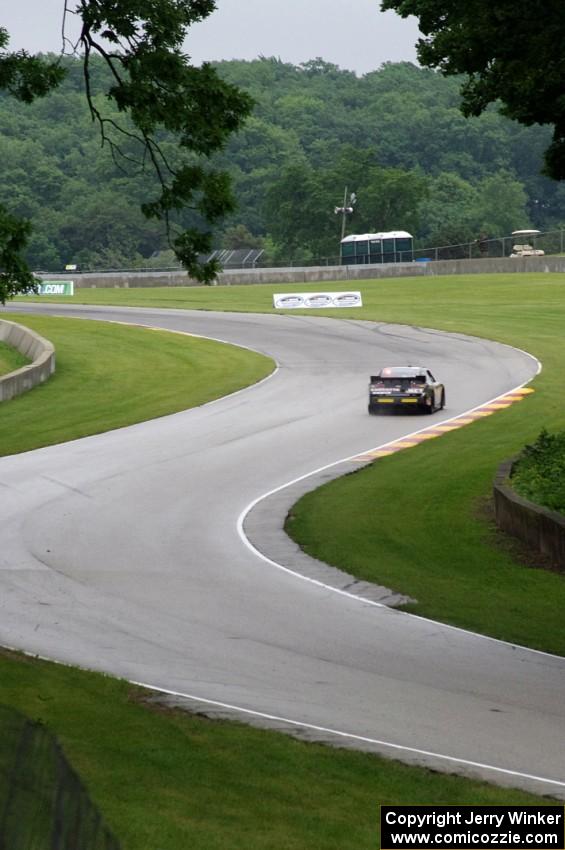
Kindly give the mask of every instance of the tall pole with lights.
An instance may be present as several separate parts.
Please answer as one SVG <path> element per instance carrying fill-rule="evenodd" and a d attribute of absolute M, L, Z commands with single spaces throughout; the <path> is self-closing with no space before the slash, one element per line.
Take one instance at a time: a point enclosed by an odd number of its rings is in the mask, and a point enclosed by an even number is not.
<path fill-rule="evenodd" d="M 341 213 L 342 217 L 340 242 L 344 238 L 345 234 L 347 216 L 354 212 L 354 206 L 357 200 L 356 195 L 353 191 L 349 198 L 349 202 L 348 204 L 347 197 L 348 190 L 346 185 L 344 192 L 343 205 L 340 207 L 335 206 L 334 211 L 336 215 Z"/>

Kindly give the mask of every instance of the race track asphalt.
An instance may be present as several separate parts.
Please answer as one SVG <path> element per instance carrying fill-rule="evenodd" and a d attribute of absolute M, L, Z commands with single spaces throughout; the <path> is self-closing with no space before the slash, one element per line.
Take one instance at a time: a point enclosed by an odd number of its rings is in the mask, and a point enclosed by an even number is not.
<path fill-rule="evenodd" d="M 319 468 L 460 414 L 524 383 L 535 375 L 539 364 L 525 353 L 487 341 L 416 328 L 298 315 L 256 315 L 141 309 L 89 308 L 17 304 L 12 309 L 138 323 L 189 332 L 243 345 L 273 356 L 279 367 L 271 377 L 244 391 L 196 409 L 70 443 L 0 459 L 0 644 L 109 673 L 174 693 L 178 702 L 222 716 L 233 716 L 314 738 L 565 798 L 565 660 L 492 640 L 340 594 L 277 569 L 249 549 L 238 528 L 238 518 L 263 494 Z M 408 362 L 425 365 L 447 385 L 448 409 L 431 417 L 367 415 L 367 376 L 383 364 Z"/>

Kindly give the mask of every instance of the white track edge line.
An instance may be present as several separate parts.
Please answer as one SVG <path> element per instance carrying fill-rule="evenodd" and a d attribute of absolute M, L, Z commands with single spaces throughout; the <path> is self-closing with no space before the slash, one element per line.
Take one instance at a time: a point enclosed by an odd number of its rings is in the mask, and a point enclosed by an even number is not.
<path fill-rule="evenodd" d="M 407 746 L 333 729 L 262 712 L 215 700 L 208 699 L 135 681 L 130 681 L 131 684 L 153 691 L 183 698 L 257 717 L 268 720 L 280 722 L 293 726 L 333 735 L 338 737 L 371 744 L 417 755 L 427 756 L 452 763 L 488 770 L 510 776 L 537 781 L 565 788 L 565 782 L 483 763 Z"/>
<path fill-rule="evenodd" d="M 259 496 L 246 506 L 240 514 L 237 521 L 237 529 L 239 537 L 249 550 L 263 561 L 279 570 L 306 582 L 350 599 L 375 607 L 389 609 L 399 615 L 442 626 L 444 628 L 485 640 L 512 647 L 526 652 L 564 661 L 562 656 L 486 635 L 419 615 L 392 608 L 387 605 L 329 585 L 320 580 L 312 578 L 274 561 L 254 546 L 245 533 L 243 525 L 247 516 L 259 502 L 301 481 L 372 451 L 377 451 L 405 439 L 426 431 L 432 426 L 428 426 L 404 436 L 322 466 L 281 485 Z M 490 400 L 478 405 L 466 412 L 442 421 L 438 425 L 453 422 L 524 387 L 531 382 L 532 378 Z M 521 349 L 515 349 L 537 362 L 537 376 L 542 371 L 542 363 L 535 356 Z"/>
<path fill-rule="evenodd" d="M 193 700 L 246 714 L 340 737 L 376 745 L 399 751 L 432 757 L 455 764 L 461 764 L 507 775 L 564 787 L 565 782 L 550 779 L 455 757 L 361 736 L 236 706 L 135 681 L 129 680 L 133 684 L 154 691 Z M 243 530 L 243 523 L 246 516 L 259 502 L 279 491 L 329 468 L 354 459 L 364 453 L 378 450 L 399 441 L 393 440 L 372 449 L 366 450 L 318 468 L 272 490 L 255 499 L 240 515 L 237 522 L 238 534 L 247 547 L 264 561 L 287 573 L 336 593 L 376 607 L 385 608 L 390 606 L 360 597 L 310 578 L 281 565 L 264 555 L 252 545 Z M 259 353 L 256 349 L 221 339 L 202 335 L 141 324 L 141 328 L 154 329 L 212 340 Z M 530 383 L 532 378 L 516 387 L 464 413 L 440 423 L 452 422 L 523 387 Z M 447 624 L 439 624 L 445 627 L 466 634 L 514 647 L 517 645 Z M 270 374 L 257 383 L 229 395 L 236 395 L 273 377 L 279 370 L 279 363 L 271 357 L 276 367 Z M 562 660 L 560 656 L 518 645 L 520 649 Z M 541 374 L 542 362 L 533 355 L 521 349 L 514 349 L 537 361 L 537 375 Z M 398 614 L 436 624 L 433 620 L 397 610 Z M 408 435 L 404 435 L 404 439 L 427 430 L 430 426 Z M 131 325 L 135 323 L 106 320 L 118 324 Z M 206 404 L 212 404 L 222 399 L 216 399 Z M 38 658 L 29 652 L 23 653 Z"/>
<path fill-rule="evenodd" d="M 54 314 L 54 318 L 69 318 L 90 321 L 98 321 L 125 326 L 165 332 L 211 341 L 249 351 L 269 359 L 275 364 L 275 368 L 267 375 L 253 383 L 227 394 L 195 406 L 176 412 L 180 413 L 200 407 L 204 407 L 221 402 L 223 399 L 230 398 L 259 386 L 276 375 L 280 369 L 280 365 L 276 358 L 249 346 L 239 343 L 235 343 L 221 338 L 208 336 L 200 334 L 136 322 L 129 322 L 120 320 L 104 319 L 94 319 L 82 316 L 67 316 L 59 314 Z M 177 415 L 173 413 L 163 415 Z"/>
<path fill-rule="evenodd" d="M 243 530 L 243 524 L 247 515 L 259 502 L 300 481 L 340 464 L 353 460 L 363 454 L 379 450 L 398 442 L 398 438 L 375 447 L 371 448 L 322 466 L 259 496 L 244 509 L 237 520 L 237 529 L 240 539 L 257 557 L 274 567 L 301 580 L 345 597 L 376 607 L 394 610 L 399 614 L 426 622 L 440 625 L 447 629 L 516 648 L 535 654 L 563 660 L 562 656 L 485 635 L 418 615 L 393 609 L 385 604 L 359 596 L 324 583 L 293 570 L 269 558 L 253 545 Z M 205 339 L 237 347 L 270 357 L 275 364 L 275 370 L 256 383 L 219 398 L 205 403 L 201 407 L 220 402 L 224 398 L 229 398 L 259 385 L 273 377 L 279 371 L 280 365 L 275 358 L 248 346 L 232 342 L 219 338 L 147 324 L 108 319 L 94 320 L 130 326 L 136 326 L 152 330 L 157 330 Z M 534 379 L 532 378 L 496 397 L 452 418 L 440 421 L 438 425 L 454 422 L 487 405 L 528 385 Z M 543 369 L 542 362 L 528 351 L 503 343 L 498 343 L 523 354 L 535 361 L 537 365 L 536 377 Z M 427 431 L 431 426 L 427 426 L 400 439 L 406 439 Z M 64 315 L 55 314 L 58 318 L 70 318 Z M 71 317 L 91 320 L 90 317 Z"/>
<path fill-rule="evenodd" d="M 565 782 L 483 763 L 407 746 L 316 725 L 231 704 L 129 679 L 121 679 L 132 685 L 158 693 L 174 696 L 251 716 L 283 723 L 292 726 L 330 734 L 336 737 L 372 744 L 397 751 L 426 756 L 454 764 L 465 765 L 513 777 L 527 779 L 565 788 Z M 73 664 L 8 645 L 2 645 L 5 649 L 36 659 L 65 667 L 76 668 Z M 117 679 L 122 677 L 78 667 L 84 670 Z M 410 765 L 416 767 L 424 768 L 424 765 Z"/>

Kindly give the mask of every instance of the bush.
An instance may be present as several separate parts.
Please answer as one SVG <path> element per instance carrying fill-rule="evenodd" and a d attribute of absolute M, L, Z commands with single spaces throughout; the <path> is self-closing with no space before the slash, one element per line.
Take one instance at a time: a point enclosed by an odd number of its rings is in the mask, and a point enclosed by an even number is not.
<path fill-rule="evenodd" d="M 523 497 L 531 501 L 548 508 L 565 514 L 565 431 L 552 434 L 543 429 L 536 441 L 531 445 L 526 446 L 518 461 L 514 464 L 512 476 L 512 484 L 516 492 Z"/>

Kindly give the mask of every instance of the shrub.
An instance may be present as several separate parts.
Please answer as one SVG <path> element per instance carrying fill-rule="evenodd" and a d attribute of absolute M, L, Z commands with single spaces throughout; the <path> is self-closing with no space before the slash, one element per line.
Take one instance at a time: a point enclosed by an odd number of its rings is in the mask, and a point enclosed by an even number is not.
<path fill-rule="evenodd" d="M 516 492 L 523 497 L 540 505 L 565 514 L 565 431 L 552 434 L 543 429 L 536 441 L 531 445 L 527 445 L 519 459 L 514 465 L 512 476 L 512 484 Z"/>

